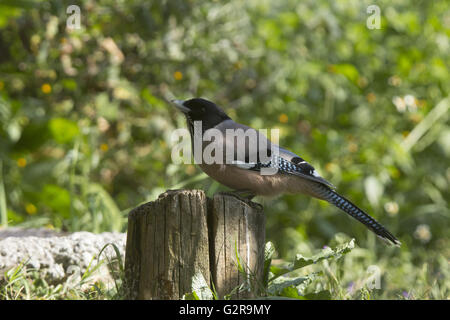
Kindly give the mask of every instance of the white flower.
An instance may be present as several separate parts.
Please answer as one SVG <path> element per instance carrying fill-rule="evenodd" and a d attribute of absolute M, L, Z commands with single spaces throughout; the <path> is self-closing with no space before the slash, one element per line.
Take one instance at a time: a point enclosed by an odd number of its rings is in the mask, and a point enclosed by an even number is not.
<path fill-rule="evenodd" d="M 414 96 L 412 95 L 407 95 L 405 96 L 404 97 L 404 101 L 410 112 L 413 112 L 417 110 L 416 100 Z"/>
<path fill-rule="evenodd" d="M 398 211 L 399 211 L 399 207 L 397 203 L 398 202 L 387 202 L 384 206 L 384 208 L 386 211 L 390 216 L 394 216 L 397 215 Z"/>
<path fill-rule="evenodd" d="M 403 98 L 396 96 L 394 96 L 392 100 L 393 103 L 396 107 L 399 112 L 404 112 L 406 109 L 406 104 Z"/>
<path fill-rule="evenodd" d="M 414 237 L 424 243 L 429 242 L 432 237 L 432 235 L 429 226 L 425 224 L 421 224 L 417 226 L 415 231 L 414 233 Z"/>

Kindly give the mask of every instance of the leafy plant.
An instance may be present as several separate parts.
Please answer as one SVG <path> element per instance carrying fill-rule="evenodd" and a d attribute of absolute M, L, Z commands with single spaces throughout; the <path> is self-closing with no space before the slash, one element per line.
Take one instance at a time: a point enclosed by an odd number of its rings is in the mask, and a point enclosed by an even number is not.
<path fill-rule="evenodd" d="M 284 266 L 280 266 L 272 265 L 265 270 L 266 291 L 269 296 L 280 296 L 289 298 L 304 299 L 327 299 L 331 298 L 331 293 L 327 290 L 306 294 L 306 289 L 308 285 L 319 278 L 324 273 L 320 272 L 313 272 L 302 276 L 288 277 L 287 274 L 296 272 L 307 266 L 318 263 L 324 260 L 328 260 L 338 259 L 351 251 L 354 247 L 355 240 L 353 239 L 348 242 L 342 244 L 333 249 L 327 247 L 314 256 L 308 258 L 298 253 L 293 262 Z M 274 252 L 273 244 L 269 241 L 266 246 L 265 266 L 269 266 Z"/>
<path fill-rule="evenodd" d="M 329 261 L 340 258 L 354 249 L 354 239 L 342 244 L 333 249 L 328 247 L 322 250 L 317 254 L 309 258 L 298 254 L 292 263 L 282 266 L 272 265 L 272 259 L 275 249 L 271 242 L 267 242 L 265 248 L 264 269 L 262 298 L 271 299 L 275 299 L 278 297 L 298 299 L 331 299 L 332 295 L 330 291 L 324 290 L 317 292 L 312 292 L 306 293 L 307 287 L 314 281 L 319 279 L 324 274 L 321 271 L 313 272 L 300 276 L 287 276 L 287 274 L 293 274 L 298 273 L 301 269 L 310 265 L 318 263 L 325 260 Z M 184 296 L 184 299 L 193 300 L 207 300 L 218 299 L 217 295 L 209 286 L 201 273 L 197 273 L 192 278 L 192 292 Z M 237 292 L 250 289 L 254 290 L 258 288 L 249 287 L 250 281 L 242 284 L 227 295 L 225 298 L 230 297 Z M 236 266 L 245 278 L 255 277 L 238 262 Z M 253 292 L 257 295 L 261 293 Z"/>

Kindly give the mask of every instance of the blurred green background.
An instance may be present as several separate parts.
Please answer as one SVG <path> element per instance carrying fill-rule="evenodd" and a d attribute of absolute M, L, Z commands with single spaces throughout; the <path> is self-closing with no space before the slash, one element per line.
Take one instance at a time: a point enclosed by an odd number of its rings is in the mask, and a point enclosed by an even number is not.
<path fill-rule="evenodd" d="M 376 264 L 383 272 L 381 289 L 372 291 L 375 298 L 449 298 L 449 229 L 450 131 L 448 120 L 450 81 L 450 6 L 448 1 L 336 1 L 298 0 L 168 1 L 0 1 L 0 221 L 3 226 L 47 227 L 70 231 L 126 231 L 126 213 L 142 202 L 153 200 L 168 188 L 201 188 L 209 195 L 226 189 L 205 176 L 193 165 L 174 165 L 171 161 L 171 134 L 174 129 L 185 127 L 185 119 L 167 102 L 174 98 L 204 97 L 217 103 L 236 121 L 258 128 L 277 128 L 281 129 L 280 144 L 301 155 L 344 194 L 370 213 L 403 242 L 401 249 L 387 247 L 363 226 L 328 204 L 303 196 L 287 196 L 263 201 L 267 218 L 267 239 L 274 243 L 279 258 L 290 260 L 297 253 L 309 254 L 322 247 L 354 237 L 359 247 L 328 268 L 327 276 L 336 286 L 337 298 L 358 298 L 368 266 Z M 66 29 L 67 8 L 72 3 L 81 7 L 81 29 Z M 367 28 L 367 7 L 372 4 L 380 6 L 381 29 Z"/>

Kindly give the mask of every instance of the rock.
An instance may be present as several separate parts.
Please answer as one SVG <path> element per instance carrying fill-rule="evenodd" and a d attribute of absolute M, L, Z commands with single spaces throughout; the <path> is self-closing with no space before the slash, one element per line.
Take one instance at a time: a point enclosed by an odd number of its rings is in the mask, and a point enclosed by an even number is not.
<path fill-rule="evenodd" d="M 88 232 L 77 232 L 70 234 L 63 235 L 54 231 L 43 229 L 31 229 L 10 228 L 0 230 L 0 277 L 2 277 L 5 271 L 15 267 L 24 262 L 27 269 L 32 269 L 39 270 L 48 282 L 53 283 L 60 283 L 66 280 L 71 275 L 81 276 L 87 269 L 90 263 L 93 268 L 97 263 L 97 256 L 105 245 L 112 243 L 116 245 L 119 250 L 123 262 L 125 253 L 126 237 L 126 233 L 113 233 L 107 232 L 100 234 L 95 234 Z M 96 273 L 97 277 L 95 280 L 109 281 L 107 269 L 104 264 Z M 108 246 L 103 252 L 100 260 L 104 260 L 106 257 L 115 258 L 116 254 L 112 246 Z"/>

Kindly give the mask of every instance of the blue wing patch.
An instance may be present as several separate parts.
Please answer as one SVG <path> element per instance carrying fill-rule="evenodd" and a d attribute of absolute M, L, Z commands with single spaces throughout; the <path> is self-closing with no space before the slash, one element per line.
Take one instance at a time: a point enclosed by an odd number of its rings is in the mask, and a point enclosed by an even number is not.
<path fill-rule="evenodd" d="M 291 161 L 279 156 L 274 154 L 271 156 L 271 160 L 265 163 L 260 162 L 254 163 L 233 163 L 243 169 L 259 171 L 263 168 L 277 168 L 279 173 L 286 174 L 290 174 L 294 175 L 326 185 L 332 188 L 336 188 L 331 183 L 321 177 L 313 167 L 303 159 L 297 156 L 291 159 Z"/>

